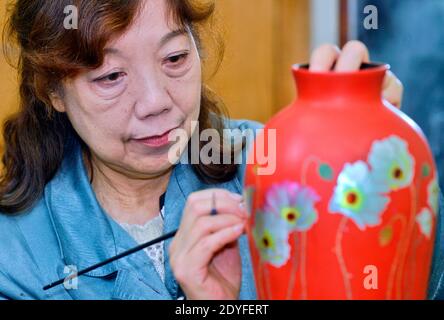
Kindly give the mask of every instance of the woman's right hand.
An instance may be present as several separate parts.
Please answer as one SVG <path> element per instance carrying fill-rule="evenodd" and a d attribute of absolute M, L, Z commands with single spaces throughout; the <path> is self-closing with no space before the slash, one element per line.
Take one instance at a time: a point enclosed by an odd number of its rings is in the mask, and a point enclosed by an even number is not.
<path fill-rule="evenodd" d="M 176 279 L 189 300 L 202 299 L 232 300 L 237 299 L 239 295 L 242 275 L 242 267 L 237 240 L 244 233 L 247 216 L 241 196 L 222 189 L 209 189 L 191 194 L 188 198 L 184 209 L 183 216 L 178 232 L 172 242 L 169 251 L 171 267 Z M 210 215 L 213 204 L 214 197 L 218 214 L 214 216 Z"/>

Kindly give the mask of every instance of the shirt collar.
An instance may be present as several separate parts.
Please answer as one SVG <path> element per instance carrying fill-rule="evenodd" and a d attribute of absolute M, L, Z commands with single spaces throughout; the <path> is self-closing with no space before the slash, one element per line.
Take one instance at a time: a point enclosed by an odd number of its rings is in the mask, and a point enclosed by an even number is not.
<path fill-rule="evenodd" d="M 61 166 L 56 175 L 47 185 L 45 189 L 45 198 L 61 249 L 62 257 L 67 265 L 74 265 L 79 270 L 83 269 L 117 254 L 116 240 L 113 231 L 110 220 L 98 202 L 88 179 L 82 156 L 81 146 L 78 140 L 73 139 L 65 149 L 65 154 Z M 93 276 L 104 276 L 116 271 L 115 262 L 89 273 Z"/>

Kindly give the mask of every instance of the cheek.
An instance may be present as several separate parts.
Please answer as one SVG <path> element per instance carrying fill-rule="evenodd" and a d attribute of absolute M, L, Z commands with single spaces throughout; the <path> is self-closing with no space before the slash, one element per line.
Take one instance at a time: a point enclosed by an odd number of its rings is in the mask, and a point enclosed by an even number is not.
<path fill-rule="evenodd" d="M 129 108 L 123 108 L 119 107 L 129 101 L 130 97 L 123 95 L 120 99 L 113 101 L 97 101 L 94 95 L 89 94 L 88 90 L 83 90 L 83 95 L 66 95 L 67 114 L 75 130 L 86 144 L 97 153 L 118 154 L 122 152 L 123 148 L 123 136 L 128 125 L 130 114 Z"/>
<path fill-rule="evenodd" d="M 107 139 L 115 139 L 125 126 L 125 122 L 127 124 L 129 112 L 122 108 L 109 107 L 104 113 L 103 109 L 103 105 L 99 106 L 96 104 L 86 104 L 81 106 L 75 106 L 67 111 L 68 116 L 75 127 L 82 131 L 82 133 L 88 136 L 93 136 L 95 140 L 96 138 Z"/>
<path fill-rule="evenodd" d="M 178 106 L 187 117 L 192 117 L 194 121 L 197 119 L 196 114 L 198 114 L 200 109 L 202 81 L 200 72 L 200 68 L 189 73 L 187 76 L 180 79 L 171 79 L 169 86 L 169 91 L 175 105 Z"/>

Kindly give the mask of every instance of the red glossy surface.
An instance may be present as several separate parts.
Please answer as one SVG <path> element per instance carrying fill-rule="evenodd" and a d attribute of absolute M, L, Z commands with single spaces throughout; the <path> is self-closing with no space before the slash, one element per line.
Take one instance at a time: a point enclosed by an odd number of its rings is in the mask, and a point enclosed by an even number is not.
<path fill-rule="evenodd" d="M 249 222 L 248 233 L 258 292 L 260 299 L 425 299 L 434 244 L 436 215 L 433 215 L 433 233 L 429 239 L 422 233 L 417 222 L 417 216 L 422 208 L 428 208 L 428 187 L 435 174 L 435 166 L 431 152 L 422 132 L 406 115 L 381 99 L 382 85 L 387 66 L 378 66 L 352 73 L 312 73 L 305 69 L 295 66 L 293 70 L 298 89 L 298 99 L 267 123 L 263 136 L 258 136 L 256 144 L 265 139 L 268 130 L 276 129 L 276 172 L 272 175 L 263 176 L 257 175 L 257 163 L 247 165 L 245 188 L 254 188 L 252 200 L 252 214 Z M 367 161 L 373 143 L 395 135 L 408 144 L 408 150 L 414 159 L 414 174 L 412 183 L 407 187 L 387 193 L 390 202 L 382 214 L 380 224 L 361 230 L 353 220 L 341 214 L 331 212 L 328 205 L 333 196 L 338 177 L 347 162 Z M 252 233 L 258 209 L 263 209 L 266 193 L 271 186 L 286 181 L 294 182 L 313 189 L 321 199 L 316 204 L 318 218 L 310 230 L 303 232 L 294 231 L 289 235 L 290 257 L 284 266 L 276 267 L 261 259 Z M 326 179 L 319 173 L 321 166 L 331 170 L 331 179 Z M 369 273 L 374 278 L 369 290 Z M 250 161 L 256 157 L 250 152 Z"/>

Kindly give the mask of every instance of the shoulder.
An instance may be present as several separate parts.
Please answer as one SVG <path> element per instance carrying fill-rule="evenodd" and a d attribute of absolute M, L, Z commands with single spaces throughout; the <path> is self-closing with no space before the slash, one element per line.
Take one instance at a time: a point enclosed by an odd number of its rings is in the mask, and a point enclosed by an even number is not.
<path fill-rule="evenodd" d="M 265 126 L 261 123 L 256 121 L 244 119 L 224 119 L 225 125 L 226 128 L 231 129 L 236 129 L 245 130 L 250 129 L 254 131 L 255 130 L 259 130 L 263 128 Z"/>
<path fill-rule="evenodd" d="M 25 247 L 24 239 L 24 235 L 26 232 L 29 225 L 33 227 L 37 232 L 44 216 L 45 218 L 47 209 L 45 203 L 43 195 L 31 208 L 19 214 L 7 214 L 0 211 L 0 258 L 6 251 L 1 249 L 10 248 L 11 245 L 18 243 Z"/>
<path fill-rule="evenodd" d="M 256 121 L 244 119 L 239 119 L 235 120 L 231 119 L 225 119 L 225 128 L 230 131 L 228 135 L 238 141 L 233 144 L 235 145 L 242 142 L 242 147 L 236 157 L 236 162 L 239 166 L 238 170 L 237 179 L 239 183 L 241 189 L 244 183 L 245 171 L 249 153 L 255 139 L 260 132 L 265 126 L 261 123 Z"/>
<path fill-rule="evenodd" d="M 14 299 L 38 298 L 40 295 L 40 290 L 43 283 L 40 260 L 42 256 L 52 256 L 52 247 L 48 240 L 50 233 L 51 224 L 45 212 L 45 207 L 41 199 L 34 207 L 26 212 L 19 215 L 7 215 L 0 211 L 0 296 L 8 297 Z"/>
<path fill-rule="evenodd" d="M 0 295 L 12 299 L 20 299 L 19 287 L 21 286 L 19 274 L 25 271 L 23 266 L 31 260 L 28 252 L 26 249 L 28 246 L 17 222 L 20 218 L 16 216 L 5 215 L 4 213 L 0 212 L 0 284 Z"/>
<path fill-rule="evenodd" d="M 0 267 L 3 271 L 6 266 L 4 265 L 13 250 L 19 250 L 18 253 L 24 249 L 26 245 L 25 245 L 22 231 L 21 231 L 19 226 L 19 222 L 22 218 L 22 216 L 14 215 L 8 215 L 0 211 Z M 10 264 L 13 261 L 9 261 Z"/>

